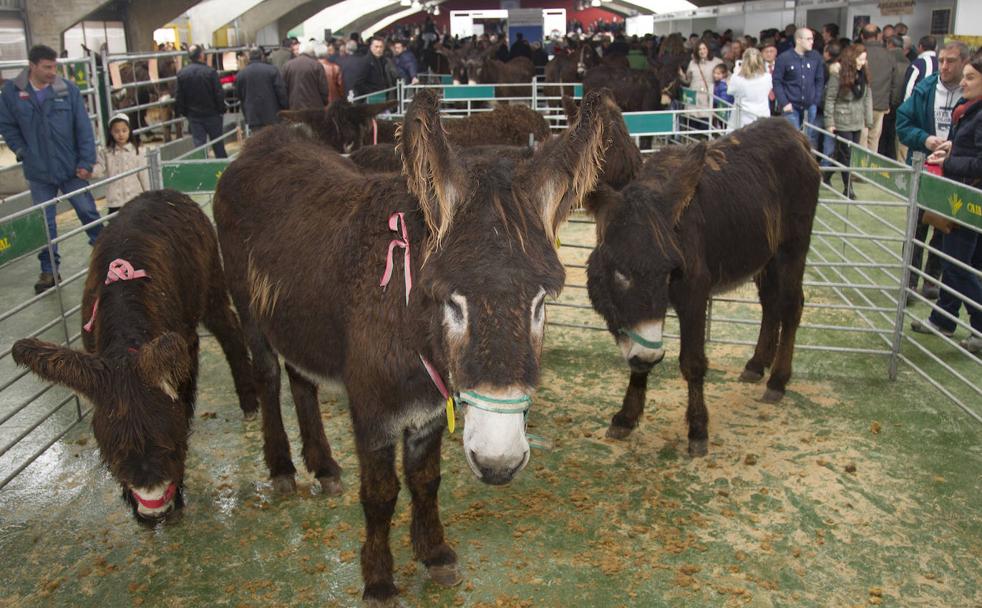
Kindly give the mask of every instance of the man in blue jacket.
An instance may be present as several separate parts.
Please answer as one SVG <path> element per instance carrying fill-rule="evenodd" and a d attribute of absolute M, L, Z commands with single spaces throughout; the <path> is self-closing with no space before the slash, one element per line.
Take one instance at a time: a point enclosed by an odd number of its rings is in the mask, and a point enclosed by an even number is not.
<path fill-rule="evenodd" d="M 963 69 L 969 58 L 969 49 L 963 42 L 954 41 L 945 45 L 938 58 L 938 70 L 922 79 L 913 89 L 911 94 L 897 110 L 896 129 L 898 138 L 908 149 L 906 161 L 911 164 L 915 152 L 930 154 L 949 138 L 952 112 L 961 95 L 960 83 Z M 941 276 L 942 262 L 935 253 L 929 253 L 924 273 L 935 279 Z M 920 294 L 927 298 L 938 299 L 939 289 L 936 282 L 924 280 Z M 915 239 L 922 242 L 926 240 L 929 226 L 921 222 L 924 210 L 919 210 Z M 920 270 L 923 257 L 923 248 L 915 245 L 912 253 L 911 266 Z M 933 249 L 941 250 L 942 234 L 935 230 L 929 244 Z M 919 276 L 912 272 L 910 276 L 909 287 L 916 291 Z"/>
<path fill-rule="evenodd" d="M 783 115 L 800 130 L 806 121 L 811 124 L 815 123 L 818 102 L 824 92 L 824 65 L 821 55 L 812 49 L 814 42 L 814 33 L 808 28 L 801 28 L 794 31 L 795 46 L 777 57 L 772 75 L 773 87 L 776 99 Z M 817 148 L 817 133 L 809 128 L 808 136 L 813 148 Z"/>
<path fill-rule="evenodd" d="M 0 97 L 0 131 L 6 143 L 22 163 L 25 176 L 35 205 L 48 201 L 61 193 L 66 194 L 87 186 L 96 158 L 94 135 L 86 106 L 76 84 L 57 75 L 57 53 L 49 47 L 38 44 L 29 51 L 29 66 L 15 78 L 4 83 Z M 52 264 L 47 247 L 39 254 L 41 274 L 34 291 L 39 294 L 55 285 L 60 258 L 57 245 L 52 245 L 55 259 Z M 91 192 L 84 192 L 69 199 L 83 225 L 90 224 L 100 218 Z M 52 204 L 44 209 L 48 232 L 52 240 L 57 237 L 56 205 Z M 99 235 L 102 225 L 96 224 L 86 229 L 91 245 Z"/>

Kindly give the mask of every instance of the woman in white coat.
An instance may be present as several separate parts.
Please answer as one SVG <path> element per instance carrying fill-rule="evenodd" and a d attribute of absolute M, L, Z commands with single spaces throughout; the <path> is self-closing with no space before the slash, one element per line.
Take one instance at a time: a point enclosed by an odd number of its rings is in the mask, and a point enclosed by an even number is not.
<path fill-rule="evenodd" d="M 767 72 L 762 55 L 756 48 L 749 48 L 744 53 L 739 68 L 730 79 L 728 85 L 728 93 L 734 97 L 734 107 L 738 109 L 739 117 L 739 125 L 733 120 L 729 121 L 731 128 L 739 128 L 747 125 L 760 118 L 770 116 L 769 95 L 772 89 L 772 82 L 771 75 Z"/>
<path fill-rule="evenodd" d="M 693 57 L 685 71 L 679 70 L 680 79 L 683 85 L 690 87 L 696 91 L 696 99 L 695 108 L 705 108 L 710 111 L 713 106 L 713 92 L 714 86 L 713 71 L 716 66 L 723 63 L 721 59 L 714 56 L 711 50 L 704 40 L 699 40 L 693 51 Z M 708 111 L 694 113 L 690 116 L 701 118 L 707 118 L 712 114 Z"/>

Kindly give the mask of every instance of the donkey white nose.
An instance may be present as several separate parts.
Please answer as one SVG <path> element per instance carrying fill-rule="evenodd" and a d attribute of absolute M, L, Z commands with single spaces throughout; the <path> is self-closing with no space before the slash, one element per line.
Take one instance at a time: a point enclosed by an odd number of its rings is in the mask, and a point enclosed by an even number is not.
<path fill-rule="evenodd" d="M 525 412 L 530 404 L 527 391 L 516 387 L 488 389 L 480 387 L 474 390 L 461 392 L 461 397 L 467 406 L 465 413 L 464 444 L 465 456 L 473 473 L 484 482 L 495 485 L 508 483 L 527 465 L 530 455 L 530 448 L 525 432 Z"/>
<path fill-rule="evenodd" d="M 665 351 L 662 345 L 663 334 L 662 336 L 663 320 L 642 322 L 632 328 L 623 330 L 617 341 L 623 356 L 633 369 L 637 366 L 645 366 L 650 367 L 661 361 L 665 355 Z"/>

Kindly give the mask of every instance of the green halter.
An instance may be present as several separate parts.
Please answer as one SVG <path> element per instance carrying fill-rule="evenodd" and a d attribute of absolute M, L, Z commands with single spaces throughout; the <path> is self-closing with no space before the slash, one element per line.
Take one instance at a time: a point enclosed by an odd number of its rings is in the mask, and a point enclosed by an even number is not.
<path fill-rule="evenodd" d="M 634 342 L 643 347 L 654 350 L 661 350 L 663 347 L 663 341 L 660 340 L 656 341 L 651 341 L 646 339 L 632 330 L 624 328 L 622 328 L 619 331 L 622 335 L 626 335 Z"/>

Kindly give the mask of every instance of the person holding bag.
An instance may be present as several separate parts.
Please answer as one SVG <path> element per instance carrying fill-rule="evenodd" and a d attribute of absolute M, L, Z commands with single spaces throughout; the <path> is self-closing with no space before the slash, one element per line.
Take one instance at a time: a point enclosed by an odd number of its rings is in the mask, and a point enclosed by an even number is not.
<path fill-rule="evenodd" d="M 955 223 L 949 232 L 943 236 L 942 250 L 945 254 L 974 269 L 975 273 L 947 260 L 943 261 L 942 286 L 937 306 L 931 313 L 926 323 L 916 320 L 910 325 L 913 331 L 921 333 L 938 333 L 951 338 L 958 326 L 952 318 L 957 318 L 962 304 L 967 308 L 972 334 L 959 343 L 962 348 L 976 355 L 982 353 L 982 282 L 977 273 L 982 267 L 982 241 L 978 231 Z M 982 186 L 982 94 L 982 51 L 976 51 L 964 67 L 961 83 L 962 97 L 952 113 L 952 128 L 949 140 L 939 145 L 926 161 L 930 165 L 941 165 L 943 176 L 976 188 Z"/>

